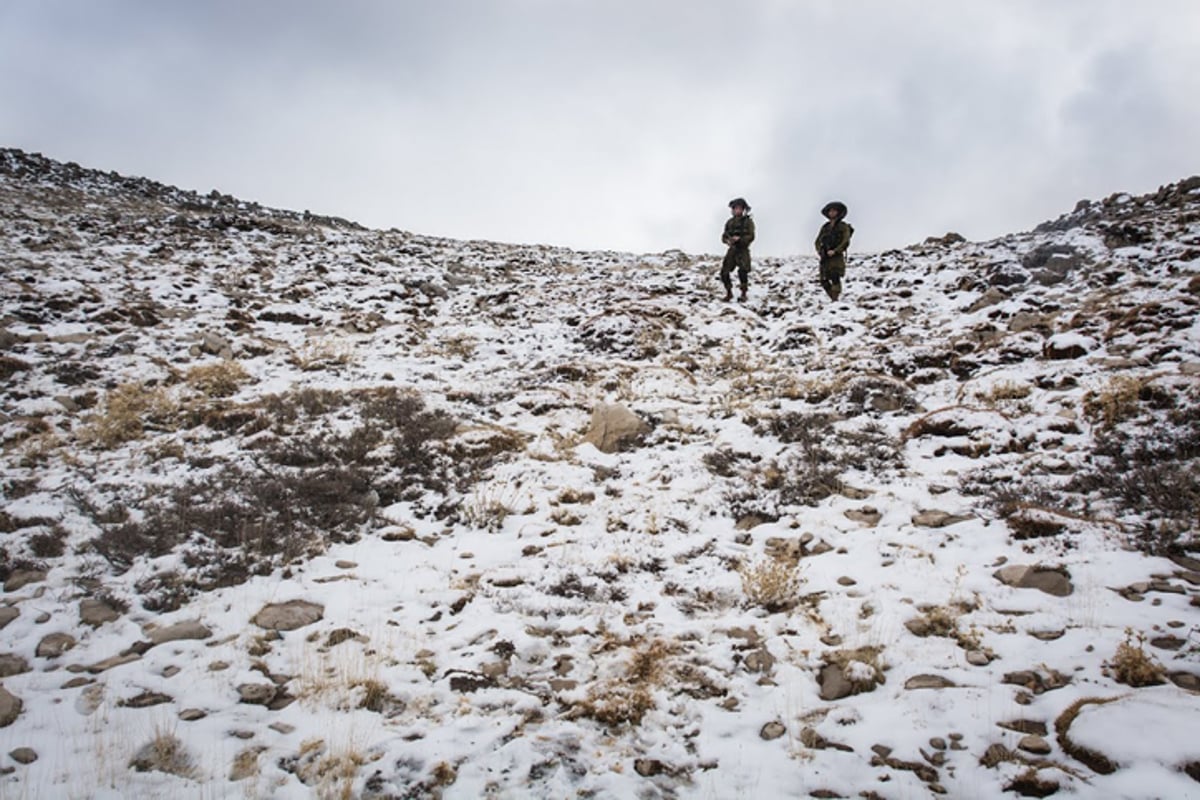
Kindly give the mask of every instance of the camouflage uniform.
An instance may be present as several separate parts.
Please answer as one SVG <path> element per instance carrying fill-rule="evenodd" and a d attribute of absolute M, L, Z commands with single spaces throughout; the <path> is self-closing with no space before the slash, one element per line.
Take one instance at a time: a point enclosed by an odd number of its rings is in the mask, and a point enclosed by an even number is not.
<path fill-rule="evenodd" d="M 852 228 L 844 221 L 846 205 L 837 202 L 828 204 L 821 212 L 827 216 L 830 209 L 838 212 L 837 218 L 828 220 L 822 227 L 814 243 L 820 259 L 820 284 L 832 300 L 837 300 L 841 291 L 841 280 L 845 272 L 845 253 L 850 243 Z M 828 255 L 831 250 L 834 255 Z"/>
<path fill-rule="evenodd" d="M 726 299 L 732 298 L 732 273 L 736 268 L 742 299 L 746 296 L 751 262 L 749 247 L 755 237 L 755 227 L 753 219 L 748 215 L 749 207 L 745 205 L 746 211 L 741 216 L 731 216 L 726 222 L 721 239 L 728 247 L 719 277 L 726 290 Z M 734 236 L 738 237 L 737 242 L 732 241 Z"/>

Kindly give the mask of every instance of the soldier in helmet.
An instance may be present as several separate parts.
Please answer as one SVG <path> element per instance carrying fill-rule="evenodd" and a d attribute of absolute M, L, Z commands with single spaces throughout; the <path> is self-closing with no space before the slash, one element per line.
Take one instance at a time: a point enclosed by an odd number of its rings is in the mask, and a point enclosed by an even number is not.
<path fill-rule="evenodd" d="M 755 224 L 749 213 L 751 208 L 745 199 L 739 197 L 729 202 L 732 216 L 727 220 L 721 239 L 728 247 L 719 277 L 726 290 L 724 299 L 728 301 L 732 299 L 732 273 L 736 268 L 740 289 L 739 301 L 746 301 L 751 260 L 749 248 L 755 237 Z"/>
<path fill-rule="evenodd" d="M 841 282 L 845 272 L 845 253 L 850 243 L 854 228 L 844 221 L 848 207 L 840 201 L 832 201 L 824 206 L 821 213 L 828 220 L 823 224 L 815 241 L 815 245 L 820 261 L 820 284 L 832 300 L 838 300 L 842 289 Z"/>

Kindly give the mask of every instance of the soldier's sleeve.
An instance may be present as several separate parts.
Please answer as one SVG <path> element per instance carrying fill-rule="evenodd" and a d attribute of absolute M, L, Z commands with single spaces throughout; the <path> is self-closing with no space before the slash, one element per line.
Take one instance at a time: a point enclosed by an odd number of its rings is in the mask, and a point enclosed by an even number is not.
<path fill-rule="evenodd" d="M 844 254 L 850 242 L 851 237 L 849 227 L 844 223 L 839 223 L 837 227 L 838 238 L 836 247 L 834 248 L 835 254 Z"/>
<path fill-rule="evenodd" d="M 752 218 L 747 217 L 745 231 L 742 236 L 742 243 L 748 246 L 755 240 L 755 224 Z"/>
<path fill-rule="evenodd" d="M 726 245 L 730 244 L 729 240 L 730 236 L 730 224 L 728 220 L 725 224 L 721 237 L 721 242 Z"/>
<path fill-rule="evenodd" d="M 824 253 L 822 249 L 822 245 L 823 235 L 825 231 L 825 226 L 823 224 L 814 241 L 814 246 L 816 251 L 819 255 L 824 256 Z"/>

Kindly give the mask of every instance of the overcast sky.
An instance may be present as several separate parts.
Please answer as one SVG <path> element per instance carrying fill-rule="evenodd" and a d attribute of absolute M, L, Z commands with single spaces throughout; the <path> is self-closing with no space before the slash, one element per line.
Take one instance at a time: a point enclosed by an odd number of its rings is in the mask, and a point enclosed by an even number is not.
<path fill-rule="evenodd" d="M 372 226 L 456 237 L 639 251 L 717 252 L 728 200 L 742 194 L 755 207 L 759 256 L 809 252 L 824 201 L 837 198 L 849 204 L 857 250 L 884 250 L 954 230 L 976 240 L 1022 230 L 1071 209 L 1077 200 L 1125 190 L 1141 194 L 1200 170 L 1200 0 L 742 0 L 330 0 L 3 0 L 0 4 L 0 144 L 207 192 L 213 188 L 268 205 L 338 215 Z"/>

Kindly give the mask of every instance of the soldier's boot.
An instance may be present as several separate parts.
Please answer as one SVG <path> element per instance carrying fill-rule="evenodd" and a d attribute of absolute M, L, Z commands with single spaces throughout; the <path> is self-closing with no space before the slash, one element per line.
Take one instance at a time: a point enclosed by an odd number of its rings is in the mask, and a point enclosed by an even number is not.
<path fill-rule="evenodd" d="M 726 287 L 726 291 L 723 300 L 727 302 L 732 300 L 733 296 L 731 288 Z"/>
<path fill-rule="evenodd" d="M 826 288 L 831 300 L 836 301 L 839 299 L 842 287 L 839 281 L 832 281 Z"/>
<path fill-rule="evenodd" d="M 740 292 L 738 298 L 739 302 L 745 302 L 747 299 L 747 295 L 748 287 L 744 284 L 740 286 Z"/>

